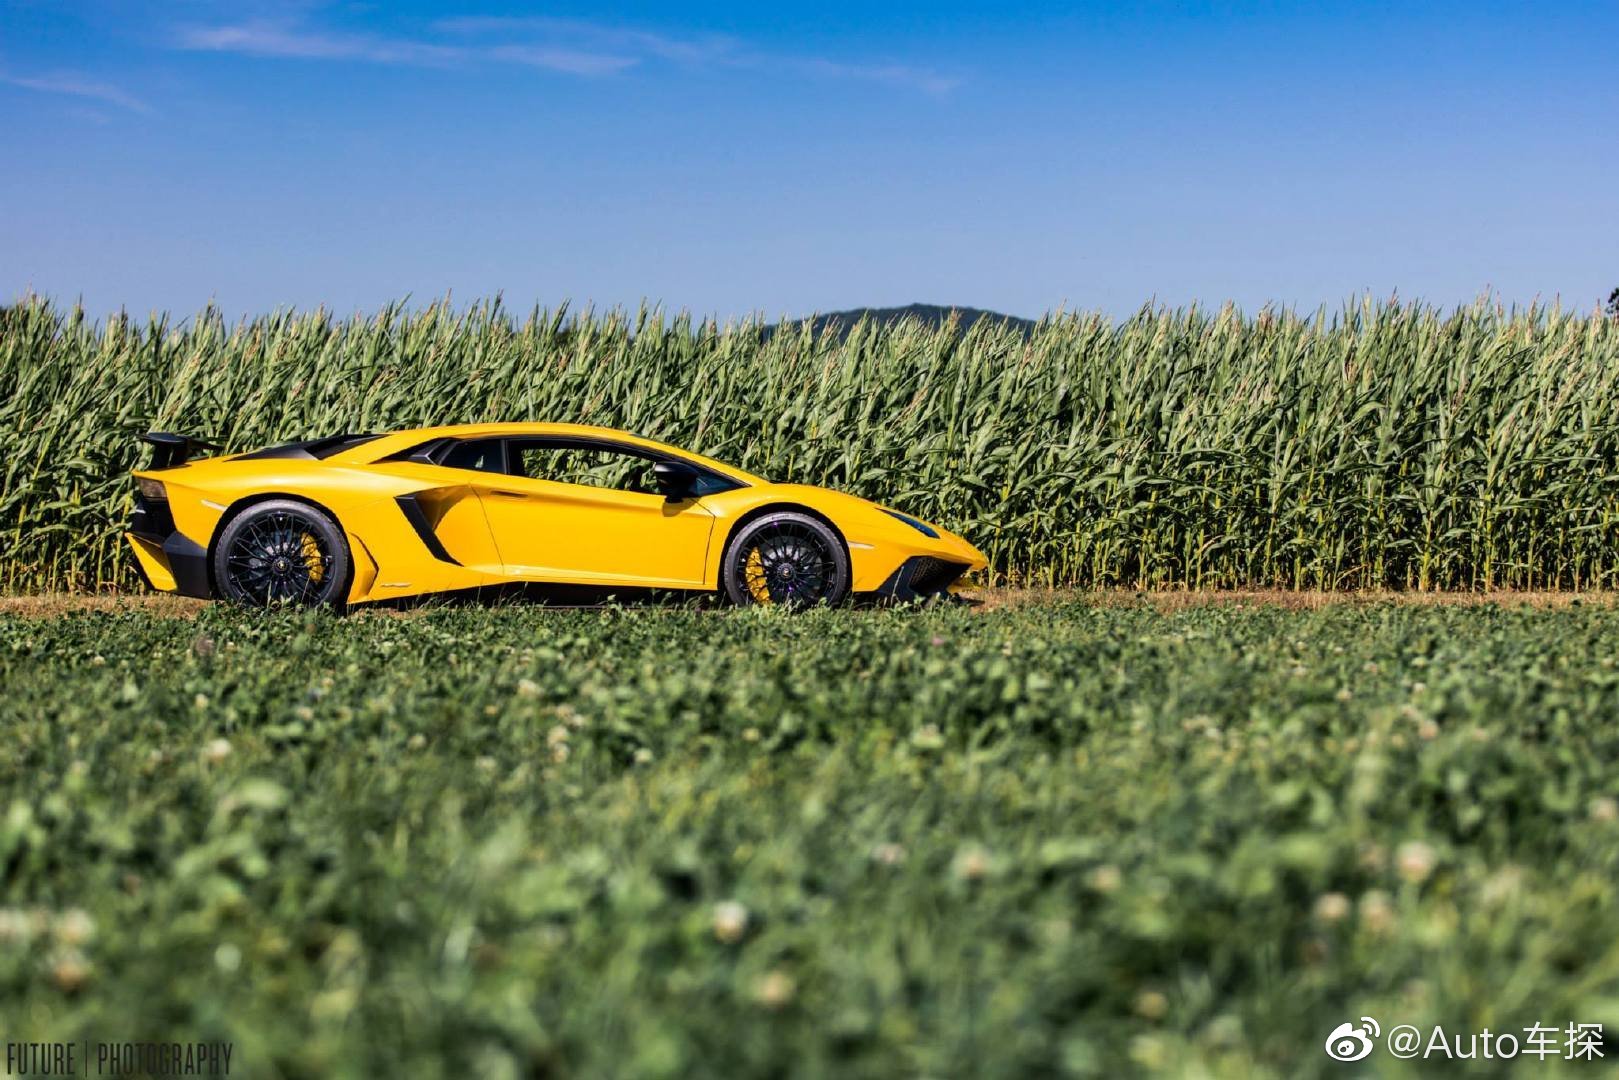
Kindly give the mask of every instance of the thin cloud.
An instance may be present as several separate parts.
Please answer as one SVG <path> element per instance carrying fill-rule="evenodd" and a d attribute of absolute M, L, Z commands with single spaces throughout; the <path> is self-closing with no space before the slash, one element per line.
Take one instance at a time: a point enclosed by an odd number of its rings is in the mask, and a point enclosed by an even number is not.
<path fill-rule="evenodd" d="M 619 50 L 676 62 L 698 64 L 718 60 L 738 50 L 739 44 L 734 38 L 719 35 L 685 38 L 576 19 L 544 16 L 509 17 L 472 16 L 437 20 L 433 25 L 436 30 L 459 36 L 517 36 L 532 40 L 538 38 L 569 43 L 577 47 Z"/>
<path fill-rule="evenodd" d="M 470 16 L 437 20 L 434 29 L 466 39 L 498 37 L 558 42 L 581 48 L 611 49 L 691 66 L 792 72 L 804 76 L 884 83 L 942 96 L 959 85 L 959 79 L 924 68 L 909 65 L 855 63 L 814 56 L 773 55 L 751 49 L 737 39 L 721 35 L 679 37 L 638 29 L 574 19 L 543 16 L 506 17 L 496 16 Z"/>
<path fill-rule="evenodd" d="M 449 41 L 336 33 L 280 22 L 255 21 L 229 25 L 181 28 L 174 42 L 186 50 L 224 52 L 270 58 L 368 62 L 399 65 L 444 67 L 490 61 L 522 65 L 575 76 L 604 78 L 655 60 L 695 68 L 723 68 L 796 74 L 802 77 L 851 80 L 885 84 L 942 96 L 959 84 L 959 80 L 926 68 L 900 64 L 865 64 L 812 56 L 779 56 L 752 50 L 735 38 L 719 35 L 683 37 L 584 20 L 541 16 L 521 17 L 470 16 L 438 20 L 430 25 L 434 34 L 449 37 Z"/>
<path fill-rule="evenodd" d="M 494 59 L 575 75 L 595 76 L 612 74 L 636 65 L 640 60 L 631 57 L 584 52 L 545 46 L 517 45 L 505 45 L 491 48 L 487 54 Z"/>
<path fill-rule="evenodd" d="M 476 48 L 407 39 L 332 33 L 261 22 L 232 25 L 182 28 L 174 43 L 184 50 L 224 52 L 267 58 L 339 61 L 348 60 L 403 66 L 449 67 L 483 59 L 503 61 L 575 75 L 598 75 L 615 73 L 638 62 L 635 58 L 539 46 L 506 46 L 495 48 Z"/>
<path fill-rule="evenodd" d="M 181 28 L 176 43 L 180 48 L 195 51 L 229 52 L 260 57 L 327 60 L 361 60 L 378 63 L 424 66 L 444 66 L 465 60 L 469 54 L 463 49 L 431 43 L 304 30 L 263 22 L 252 22 L 236 25 Z"/>
<path fill-rule="evenodd" d="M 937 96 L 947 94 L 960 84 L 960 79 L 924 69 L 896 64 L 852 64 L 820 58 L 789 58 L 766 59 L 765 63 L 785 66 L 816 76 L 882 83 L 916 89 Z"/>
<path fill-rule="evenodd" d="M 148 114 L 153 111 L 147 104 L 113 85 L 91 80 L 69 73 L 58 73 L 36 76 L 25 76 L 0 72 L 0 82 L 10 85 L 38 92 L 68 96 L 105 103 L 138 113 Z"/>

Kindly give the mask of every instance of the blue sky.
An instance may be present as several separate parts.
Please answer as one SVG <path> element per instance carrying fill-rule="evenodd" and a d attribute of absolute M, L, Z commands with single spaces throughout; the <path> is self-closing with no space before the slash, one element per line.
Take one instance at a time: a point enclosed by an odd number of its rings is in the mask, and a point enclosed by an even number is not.
<path fill-rule="evenodd" d="M 799 314 L 868 304 L 957 303 L 1032 315 L 1060 306 L 1125 314 L 1147 301 L 1332 306 L 1361 291 L 1455 304 L 1491 288 L 1509 302 L 1554 297 L 1586 309 L 1619 282 L 1619 3 L 1002 4 L 630 5 L 119 3 L 0 2 L 0 298 L 32 290 L 108 310 L 195 312 L 211 298 L 233 315 L 285 306 L 370 310 L 391 299 L 503 295 L 511 306 L 655 302 L 717 316 Z"/>

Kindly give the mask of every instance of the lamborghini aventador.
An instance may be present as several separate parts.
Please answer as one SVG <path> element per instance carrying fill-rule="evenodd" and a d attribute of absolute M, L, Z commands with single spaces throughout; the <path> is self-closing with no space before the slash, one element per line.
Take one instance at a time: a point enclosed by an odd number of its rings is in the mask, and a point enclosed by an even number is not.
<path fill-rule="evenodd" d="M 386 434 L 346 434 L 197 460 L 194 454 L 221 449 L 192 436 L 152 432 L 143 438 L 156 449 L 150 467 L 134 472 L 138 490 L 127 535 L 144 578 L 155 589 L 251 604 L 347 605 L 508 585 L 719 592 L 737 604 L 833 605 L 860 594 L 907 600 L 947 594 L 963 574 L 986 566 L 985 557 L 966 540 L 922 520 L 853 496 L 814 486 L 775 483 L 706 457 L 616 430 L 578 425 L 522 423 L 434 427 Z"/>

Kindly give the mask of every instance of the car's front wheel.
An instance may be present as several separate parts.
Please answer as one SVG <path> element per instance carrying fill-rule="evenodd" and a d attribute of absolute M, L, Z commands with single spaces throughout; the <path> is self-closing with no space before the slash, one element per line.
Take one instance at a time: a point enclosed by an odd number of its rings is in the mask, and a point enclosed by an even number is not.
<path fill-rule="evenodd" d="M 260 607 L 281 603 L 303 606 L 339 605 L 349 575 L 350 555 L 343 534 L 329 516 L 306 504 L 292 500 L 273 500 L 253 505 L 229 521 L 214 547 L 213 568 L 216 591 L 224 598 Z"/>
<path fill-rule="evenodd" d="M 729 546 L 721 570 L 722 583 L 727 596 L 738 605 L 767 604 L 806 607 L 818 604 L 837 605 L 848 596 L 851 575 L 848 553 L 840 537 L 821 521 L 801 513 L 782 511 L 767 514 L 746 524 Z"/>

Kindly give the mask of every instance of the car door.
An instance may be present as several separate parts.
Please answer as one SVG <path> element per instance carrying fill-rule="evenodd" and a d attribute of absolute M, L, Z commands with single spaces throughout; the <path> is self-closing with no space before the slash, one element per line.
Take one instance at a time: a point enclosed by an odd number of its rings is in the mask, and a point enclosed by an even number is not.
<path fill-rule="evenodd" d="M 656 455 L 624 444 L 564 437 L 514 437 L 506 440 L 506 474 L 484 474 L 479 492 L 507 576 L 548 581 L 686 588 L 701 587 L 714 517 L 696 498 L 673 503 L 657 492 L 651 476 Z"/>

